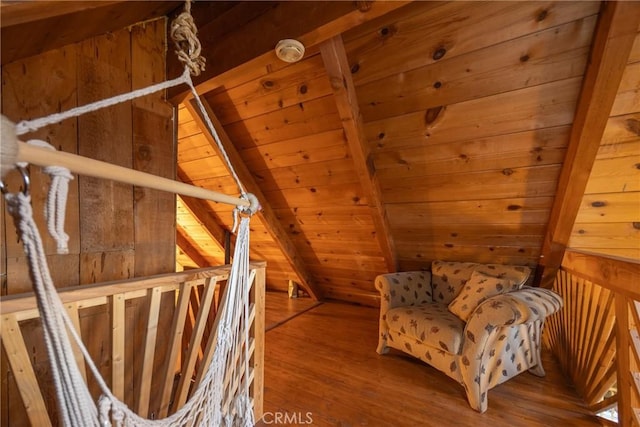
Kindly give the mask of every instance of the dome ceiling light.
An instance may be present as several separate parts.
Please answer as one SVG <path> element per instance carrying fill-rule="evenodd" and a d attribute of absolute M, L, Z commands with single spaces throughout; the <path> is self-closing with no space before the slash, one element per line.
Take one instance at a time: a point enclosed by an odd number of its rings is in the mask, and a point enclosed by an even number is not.
<path fill-rule="evenodd" d="M 302 59 L 304 55 L 305 51 L 304 45 L 300 42 L 294 39 L 285 39 L 278 42 L 275 48 L 275 52 L 278 58 L 285 62 L 291 63 L 296 62 Z"/>

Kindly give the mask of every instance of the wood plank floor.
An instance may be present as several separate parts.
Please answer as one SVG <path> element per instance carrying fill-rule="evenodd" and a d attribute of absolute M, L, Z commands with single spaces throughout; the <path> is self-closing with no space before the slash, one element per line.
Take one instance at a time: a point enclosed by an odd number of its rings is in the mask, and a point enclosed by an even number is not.
<path fill-rule="evenodd" d="M 543 379 L 525 373 L 489 391 L 489 410 L 481 415 L 468 406 L 462 386 L 427 365 L 398 353 L 382 356 L 376 355 L 378 313 L 376 309 L 339 303 L 326 303 L 310 308 L 314 304 L 308 300 L 289 301 L 284 294 L 267 293 L 267 324 L 277 325 L 266 333 L 265 376 L 265 419 L 257 425 L 382 426 L 600 426 L 599 422 L 589 414 L 549 353 L 544 355 L 544 365 L 548 375 Z M 296 315 L 284 324 L 282 319 Z"/>

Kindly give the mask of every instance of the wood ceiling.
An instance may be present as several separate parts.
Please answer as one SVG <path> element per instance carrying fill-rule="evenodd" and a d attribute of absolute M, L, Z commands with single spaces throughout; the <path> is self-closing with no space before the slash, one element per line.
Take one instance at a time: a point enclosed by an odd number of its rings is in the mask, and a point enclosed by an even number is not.
<path fill-rule="evenodd" d="M 301 284 L 312 295 L 376 305 L 375 276 L 389 271 L 428 268 L 433 259 L 538 265 L 541 260 L 550 275 L 570 240 L 591 233 L 619 238 L 610 253 L 640 259 L 637 247 L 640 199 L 638 173 L 640 134 L 633 124 L 640 123 L 638 67 L 640 63 L 639 8 L 632 3 L 602 9 L 600 2 L 453 2 L 197 2 L 193 8 L 208 66 L 197 84 L 232 160 L 248 190 L 258 195 L 264 209 L 252 223 L 252 257 L 268 261 L 267 283 L 273 289 L 286 289 L 289 279 Z M 187 94 L 175 90 L 169 94 L 178 105 L 178 177 L 184 181 L 231 194 L 238 192 Z M 179 263 L 195 266 L 223 262 L 224 232 L 232 227 L 230 207 L 186 199 L 178 199 Z M 595 155 L 605 162 L 595 168 L 600 183 L 610 180 L 610 167 L 629 171 L 615 185 L 625 185 L 627 195 L 609 197 L 606 202 L 619 212 L 619 218 L 605 221 L 578 212 L 583 197 Z M 134 22 L 173 12 L 180 2 L 120 2 L 109 2 L 84 12 L 96 22 L 111 14 Z M 304 60 L 294 64 L 281 63 L 271 51 L 277 40 L 295 36 L 308 47 Z M 6 61 L 13 60 L 40 42 L 11 44 Z M 610 242 L 595 239 L 586 246 L 606 252 Z M 590 194 L 616 193 L 592 183 L 587 187 Z M 3 40 L 14 26 L 28 25 L 18 18 L 2 30 Z M 168 54 L 169 77 L 178 74 L 179 66 Z M 39 21 L 50 23 L 63 18 L 44 15 Z M 571 232 L 577 214 L 582 232 Z M 109 31 L 100 25 L 92 31 Z"/>

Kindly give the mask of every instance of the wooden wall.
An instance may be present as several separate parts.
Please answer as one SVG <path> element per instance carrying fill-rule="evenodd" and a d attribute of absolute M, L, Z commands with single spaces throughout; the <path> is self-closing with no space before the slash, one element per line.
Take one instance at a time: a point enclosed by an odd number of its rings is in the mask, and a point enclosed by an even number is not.
<path fill-rule="evenodd" d="M 370 206 L 382 205 L 380 214 L 389 221 L 389 241 L 400 270 L 427 269 L 434 259 L 537 265 L 554 199 L 600 9 L 600 2 L 414 2 L 341 34 L 357 100 L 357 120 L 362 120 L 362 143 L 371 155 L 363 162 L 355 162 L 333 88 L 317 46 L 310 46 L 302 61 L 289 65 L 270 58 L 249 71 L 226 76 L 222 85 L 205 94 L 205 98 L 250 171 L 315 282 L 327 297 L 375 305 L 374 277 L 389 268 Z M 190 182 L 220 190 L 234 192 L 196 128 L 179 148 L 179 164 Z M 267 284 L 282 290 L 293 271 L 265 235 L 261 225 L 256 225 L 254 236 L 268 263 Z M 379 187 L 379 201 L 371 200 L 358 175 L 364 168 Z M 211 205 L 211 210 L 226 222 L 225 210 Z M 184 125 L 194 121 L 185 115 Z"/>
<path fill-rule="evenodd" d="M 77 175 L 71 184 L 65 227 L 70 237 L 68 255 L 57 255 L 54 241 L 47 235 L 43 219 L 43 205 L 49 181 L 38 167 L 30 167 L 34 213 L 42 234 L 53 279 L 57 287 L 62 287 L 170 272 L 175 269 L 175 195 Z M 2 113 L 14 121 L 40 117 L 165 80 L 166 21 L 162 19 L 93 38 L 2 66 Z M 25 137 L 43 139 L 62 150 L 171 178 L 175 178 L 175 154 L 173 108 L 166 101 L 163 92 L 59 123 Z M 2 255 L 0 262 L 3 296 L 32 291 L 26 260 L 12 222 L 2 206 Z M 2 378 L 2 425 L 22 425 L 13 382 L 3 359 Z M 143 303 L 127 303 L 127 318 L 132 320 L 134 343 L 127 348 L 127 361 L 137 365 L 138 346 L 145 344 L 136 325 L 143 324 L 147 315 Z M 23 327 L 23 333 L 32 334 L 32 359 L 42 380 L 46 382 L 48 366 L 43 345 L 39 342 L 40 328 L 37 322 Z M 105 342 L 98 333 L 87 333 L 87 346 L 100 367 L 108 370 L 111 363 Z M 96 331 L 108 324 L 108 310 L 82 310 L 84 332 Z M 6 181 L 11 189 L 19 189 L 20 181 L 13 173 Z M 136 381 L 130 377 L 126 386 L 129 394 Z"/>
<path fill-rule="evenodd" d="M 593 2 L 479 2 L 419 3 L 402 9 L 382 27 L 357 29 L 344 37 L 376 171 L 381 187 L 402 270 L 427 267 L 432 259 L 458 260 L 536 265 L 566 148 L 600 5 Z"/>
<path fill-rule="evenodd" d="M 630 55 L 601 143 L 572 233 L 569 243 L 569 247 L 582 250 L 640 261 L 640 32 L 639 32 Z"/>

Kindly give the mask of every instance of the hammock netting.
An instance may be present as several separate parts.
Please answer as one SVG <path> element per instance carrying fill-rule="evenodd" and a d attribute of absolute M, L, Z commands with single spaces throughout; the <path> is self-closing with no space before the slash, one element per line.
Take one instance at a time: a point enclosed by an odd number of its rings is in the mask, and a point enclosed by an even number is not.
<path fill-rule="evenodd" d="M 31 277 L 44 332 L 44 339 L 50 363 L 62 425 L 72 427 L 105 426 L 243 426 L 254 425 L 252 402 L 249 395 L 250 377 L 249 356 L 249 292 L 253 278 L 249 268 L 249 229 L 250 217 L 259 207 L 254 196 L 246 193 L 225 152 L 219 137 L 191 81 L 190 74 L 198 75 L 204 67 L 204 60 L 200 55 L 200 45 L 190 12 L 190 1 L 186 1 L 185 11 L 172 23 L 172 36 L 178 48 L 178 57 L 185 65 L 185 73 L 178 78 L 61 113 L 30 121 L 23 121 L 16 126 L 15 135 L 21 135 L 62 120 L 123 102 L 183 83 L 188 84 L 210 132 L 218 145 L 220 152 L 237 184 L 244 200 L 252 206 L 247 209 L 235 208 L 234 221 L 238 219 L 238 211 L 244 212 L 239 222 L 231 272 L 220 305 L 217 322 L 218 328 L 214 333 L 215 347 L 211 361 L 202 380 L 182 407 L 165 419 L 151 420 L 139 416 L 112 393 L 92 359 L 66 311 L 51 278 L 41 237 L 33 217 L 31 198 L 27 191 L 5 194 L 8 209 L 20 234 L 29 265 Z M 49 231 L 58 243 L 59 251 L 64 252 L 68 238 L 62 229 L 68 182 L 72 177 L 69 170 L 51 165 L 43 171 L 53 176 L 46 213 Z M 71 339 L 75 342 L 83 355 L 87 366 L 99 386 L 101 393 L 97 403 L 93 398 L 76 362 Z M 235 375 L 232 381 L 239 386 L 232 396 L 225 396 L 224 380 Z M 244 364 L 244 369 L 236 369 L 237 360 Z M 49 144 L 39 141 L 29 141 L 34 144 L 45 146 Z"/>

